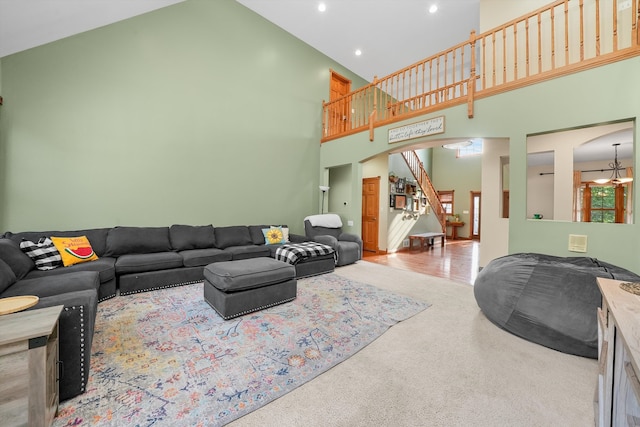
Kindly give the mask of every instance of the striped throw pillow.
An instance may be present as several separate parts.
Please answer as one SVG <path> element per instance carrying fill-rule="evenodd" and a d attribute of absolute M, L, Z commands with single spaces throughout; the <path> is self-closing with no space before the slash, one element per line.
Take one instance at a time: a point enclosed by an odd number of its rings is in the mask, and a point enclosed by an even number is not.
<path fill-rule="evenodd" d="M 46 237 L 41 237 L 37 243 L 27 240 L 23 240 L 20 244 L 21 250 L 33 260 L 37 269 L 40 270 L 52 270 L 62 265 L 62 262 L 60 254 L 50 238 Z"/>

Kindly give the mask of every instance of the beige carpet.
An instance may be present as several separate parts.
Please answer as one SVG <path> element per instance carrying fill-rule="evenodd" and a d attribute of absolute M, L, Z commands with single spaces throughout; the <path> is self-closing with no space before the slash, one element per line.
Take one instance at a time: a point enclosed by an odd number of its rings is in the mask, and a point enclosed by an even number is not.
<path fill-rule="evenodd" d="M 361 261 L 356 264 L 336 269 L 336 273 L 351 279 L 422 299 L 432 304 L 427 310 L 395 326 L 363 350 L 334 368 L 279 399 L 229 424 L 233 427 L 260 426 L 586 426 L 594 426 L 593 398 L 597 374 L 597 361 L 564 354 L 526 341 L 499 329 L 485 318 L 476 304 L 470 285 Z"/>

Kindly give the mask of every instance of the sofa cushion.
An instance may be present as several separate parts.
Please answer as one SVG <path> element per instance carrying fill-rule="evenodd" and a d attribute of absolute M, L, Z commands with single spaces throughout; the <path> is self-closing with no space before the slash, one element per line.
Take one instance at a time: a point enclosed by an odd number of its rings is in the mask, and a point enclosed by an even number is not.
<path fill-rule="evenodd" d="M 27 279 L 51 276 L 52 275 L 62 275 L 75 272 L 90 271 L 99 272 L 99 283 L 105 283 L 115 278 L 115 263 L 116 259 L 111 257 L 101 257 L 94 261 L 87 263 L 76 264 L 68 267 L 63 267 L 52 270 L 44 271 L 33 269 L 23 279 Z"/>
<path fill-rule="evenodd" d="M 212 263 L 232 260 L 232 253 L 216 248 L 210 248 L 206 249 L 198 249 L 182 251 L 178 253 L 183 257 L 183 263 L 185 267 L 205 266 Z"/>
<path fill-rule="evenodd" d="M 224 292 L 233 292 L 261 287 L 284 282 L 295 278 L 295 267 L 290 264 L 272 259 L 263 257 L 251 260 L 224 262 L 211 264 L 205 267 L 203 273 L 206 280 L 218 289 Z"/>
<path fill-rule="evenodd" d="M 226 227 L 214 227 L 216 247 L 223 249 L 233 246 L 253 245 L 253 241 L 250 234 L 248 226 L 228 226 Z"/>
<path fill-rule="evenodd" d="M 183 258 L 179 253 L 173 252 L 155 252 L 157 253 L 139 254 L 133 254 L 123 255 L 118 258 L 115 265 L 117 275 L 153 271 L 175 268 L 183 266 Z"/>
<path fill-rule="evenodd" d="M 169 230 L 170 240 L 172 248 L 179 251 L 186 250 L 211 248 L 215 247 L 215 235 L 213 225 L 196 226 L 186 225 L 172 225 Z"/>
<path fill-rule="evenodd" d="M 270 253 L 269 246 L 246 245 L 244 246 L 234 246 L 226 248 L 224 251 L 232 255 L 232 260 L 238 260 L 251 258 L 264 257 L 270 257 Z"/>
<path fill-rule="evenodd" d="M 172 251 L 171 250 L 168 227 L 116 227 L 109 230 L 106 242 L 106 256 L 116 256 L 129 254 L 140 254 Z"/>
<path fill-rule="evenodd" d="M 70 231 L 54 231 L 32 232 L 34 231 L 14 233 L 10 232 L 5 233 L 5 237 L 9 238 L 18 244 L 23 240 L 27 240 L 36 241 L 43 236 L 67 236 L 71 237 L 86 236 L 91 244 L 92 247 L 97 256 L 104 256 L 106 249 L 106 240 L 108 232 L 111 228 L 99 228 L 97 229 L 76 230 Z"/>
<path fill-rule="evenodd" d="M 41 277 L 28 279 L 24 279 L 5 290 L 1 296 L 6 297 L 22 295 L 35 295 L 41 298 L 84 290 L 91 290 L 95 292 L 97 297 L 99 286 L 99 275 L 95 272 L 84 272 L 80 271 L 62 275 L 48 275 Z"/>
<path fill-rule="evenodd" d="M 56 268 L 62 266 L 62 262 L 60 254 L 58 250 L 49 237 L 43 237 L 35 242 L 28 240 L 23 240 L 20 244 L 20 249 L 34 261 L 36 269 L 41 270 L 51 270 Z"/>
<path fill-rule="evenodd" d="M 15 283 L 17 279 L 13 271 L 10 266 L 0 259 L 0 294 L 6 289 Z"/>
<path fill-rule="evenodd" d="M 20 250 L 18 243 L 7 238 L 0 239 L 0 257 L 6 264 L 10 266 L 18 280 L 22 279 L 27 273 L 35 268 L 35 264 L 25 253 Z"/>
<path fill-rule="evenodd" d="M 98 259 L 87 237 L 85 236 L 79 236 L 75 237 L 71 236 L 67 237 L 61 237 L 51 236 L 51 240 L 59 252 L 62 262 L 65 267 Z"/>

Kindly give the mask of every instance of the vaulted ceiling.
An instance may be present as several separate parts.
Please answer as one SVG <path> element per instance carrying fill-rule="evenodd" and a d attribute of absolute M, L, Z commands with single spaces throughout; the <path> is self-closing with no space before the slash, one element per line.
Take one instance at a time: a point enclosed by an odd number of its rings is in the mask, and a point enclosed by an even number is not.
<path fill-rule="evenodd" d="M 369 81 L 376 75 L 382 77 L 411 64 L 468 39 L 471 30 L 479 30 L 479 0 L 237 0 L 237 1 Z M 0 0 L 0 58 L 18 52 L 137 15 L 174 4 L 184 0 Z M 439 9 L 433 14 L 427 10 L 434 4 Z M 317 9 L 321 2 L 327 7 L 323 13 Z M 362 52 L 359 57 L 354 53 L 358 48 Z M 185 0 L 190 1 L 221 1 L 217 0 Z"/>

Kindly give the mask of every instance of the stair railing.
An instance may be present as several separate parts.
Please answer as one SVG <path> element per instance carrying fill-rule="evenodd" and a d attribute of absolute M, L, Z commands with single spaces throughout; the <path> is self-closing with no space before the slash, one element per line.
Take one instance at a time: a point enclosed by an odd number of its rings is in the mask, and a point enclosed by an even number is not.
<path fill-rule="evenodd" d="M 427 200 L 438 220 L 442 228 L 444 233 L 446 229 L 446 213 L 436 191 L 433 186 L 431 181 L 423 165 L 421 160 L 415 151 L 407 151 L 402 153 L 402 155 Z"/>

